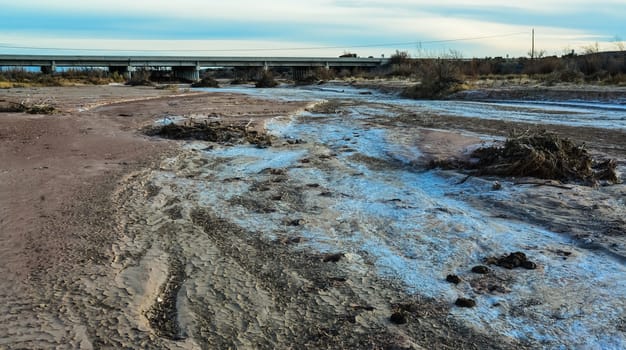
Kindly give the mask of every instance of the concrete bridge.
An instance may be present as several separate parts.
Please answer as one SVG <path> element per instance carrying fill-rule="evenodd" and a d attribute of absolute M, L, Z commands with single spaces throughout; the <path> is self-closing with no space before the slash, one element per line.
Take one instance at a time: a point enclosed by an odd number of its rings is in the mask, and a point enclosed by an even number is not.
<path fill-rule="evenodd" d="M 111 71 L 131 75 L 134 70 L 140 68 L 170 68 L 176 77 L 194 81 L 199 80 L 199 69 L 213 67 L 255 68 L 269 69 L 275 67 L 291 68 L 297 71 L 308 70 L 321 67 L 330 68 L 374 68 L 388 63 L 388 59 L 378 58 L 341 57 L 333 58 L 291 57 L 226 57 L 166 56 L 79 56 L 47 55 L 0 55 L 0 67 L 41 67 L 41 71 L 45 73 L 53 73 L 57 67 L 106 67 Z"/>

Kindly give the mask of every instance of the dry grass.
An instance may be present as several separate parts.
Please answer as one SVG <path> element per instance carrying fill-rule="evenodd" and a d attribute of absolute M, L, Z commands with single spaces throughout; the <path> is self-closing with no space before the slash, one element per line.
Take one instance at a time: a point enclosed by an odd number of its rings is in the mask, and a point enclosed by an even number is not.
<path fill-rule="evenodd" d="M 95 85 L 102 85 L 114 82 L 121 82 L 125 79 L 116 72 L 111 73 L 105 70 L 99 69 L 72 69 L 65 71 L 52 74 L 45 74 L 37 72 L 33 72 L 17 68 L 16 69 L 4 70 L 0 71 L 0 88 L 33 87 L 58 86 Z"/>

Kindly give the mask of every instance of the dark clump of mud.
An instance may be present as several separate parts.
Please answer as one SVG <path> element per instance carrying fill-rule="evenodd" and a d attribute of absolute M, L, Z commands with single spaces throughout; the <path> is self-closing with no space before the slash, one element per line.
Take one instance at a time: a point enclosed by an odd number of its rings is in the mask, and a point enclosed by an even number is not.
<path fill-rule="evenodd" d="M 182 125 L 173 123 L 161 126 L 148 128 L 145 133 L 150 136 L 157 136 L 170 139 L 181 140 L 197 140 L 221 143 L 226 143 L 237 144 L 246 143 L 254 144 L 260 147 L 266 147 L 271 146 L 271 138 L 269 135 L 252 130 L 248 130 L 247 124 L 224 124 L 218 121 L 205 121 L 200 122 L 189 121 Z"/>
<path fill-rule="evenodd" d="M 461 281 L 460 277 L 456 276 L 458 275 L 448 274 L 446 278 L 446 281 L 451 283 L 456 284 L 460 283 Z"/>
<path fill-rule="evenodd" d="M 476 304 L 475 300 L 467 298 L 463 298 L 459 297 L 455 302 L 455 305 L 459 307 L 462 307 L 471 308 L 476 306 Z"/>
<path fill-rule="evenodd" d="M 531 270 L 536 269 L 537 267 L 536 263 L 529 260 L 526 255 L 522 252 L 514 252 L 507 255 L 504 255 L 498 258 L 494 257 L 487 258 L 485 261 L 489 264 L 493 264 L 508 269 L 512 269 L 520 267 Z"/>
<path fill-rule="evenodd" d="M 322 259 L 323 262 L 339 262 L 344 256 L 344 254 L 342 253 L 335 253 L 333 254 L 329 254 L 325 255 Z"/>
<path fill-rule="evenodd" d="M 490 271 L 488 267 L 481 265 L 477 265 L 479 266 L 475 266 L 470 270 L 474 273 L 481 274 L 486 274 Z"/>
<path fill-rule="evenodd" d="M 405 313 L 401 311 L 395 311 L 390 317 L 390 321 L 395 324 L 401 325 L 402 324 L 406 324 L 408 321 L 407 317 Z"/>
<path fill-rule="evenodd" d="M 619 178 L 616 171 L 616 160 L 608 160 L 600 162 L 595 161 L 583 145 L 577 145 L 569 139 L 564 139 L 553 133 L 544 131 L 528 132 L 520 134 L 512 134 L 505 142 L 503 146 L 493 146 L 480 148 L 473 152 L 472 158 L 479 160 L 474 163 L 467 163 L 467 167 L 476 170 L 479 175 L 513 176 L 518 177 L 531 177 L 568 182 L 578 182 L 589 185 L 597 185 L 600 180 L 609 183 L 619 183 Z"/>

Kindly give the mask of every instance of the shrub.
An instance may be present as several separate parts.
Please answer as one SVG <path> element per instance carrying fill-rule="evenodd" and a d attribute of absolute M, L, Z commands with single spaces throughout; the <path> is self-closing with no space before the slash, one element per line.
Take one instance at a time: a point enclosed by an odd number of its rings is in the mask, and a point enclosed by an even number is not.
<path fill-rule="evenodd" d="M 549 57 L 539 58 L 527 61 L 524 67 L 524 74 L 550 74 L 562 68 L 562 60 L 554 56 L 555 57 Z"/>
<path fill-rule="evenodd" d="M 333 69 L 328 69 L 324 67 L 317 67 L 315 71 L 315 77 L 319 80 L 331 80 L 335 78 L 335 70 Z"/>
<path fill-rule="evenodd" d="M 406 51 L 402 51 L 396 50 L 396 52 L 390 56 L 389 64 L 395 65 L 410 64 L 411 62 L 410 56 L 408 52 Z"/>
<path fill-rule="evenodd" d="M 154 86 L 154 83 L 150 81 L 151 73 L 151 71 L 147 69 L 139 69 L 137 70 L 131 74 L 131 79 L 126 82 L 126 85 L 135 86 Z"/>
<path fill-rule="evenodd" d="M 192 83 L 190 87 L 199 88 L 216 88 L 220 87 L 218 81 L 210 77 L 206 77 L 201 80 L 197 82 Z"/>
<path fill-rule="evenodd" d="M 260 79 L 258 79 L 255 85 L 256 88 L 269 88 L 276 87 L 278 84 L 274 78 L 272 73 L 268 70 L 264 71 L 261 76 Z"/>
<path fill-rule="evenodd" d="M 460 71 L 458 66 L 456 60 L 444 58 L 445 59 L 439 59 L 424 60 L 418 68 L 421 76 L 421 83 L 406 89 L 402 94 L 406 97 L 413 98 L 419 98 L 432 99 L 441 98 L 460 90 L 462 81 Z"/>
<path fill-rule="evenodd" d="M 626 84 L 626 74 L 619 73 L 617 74 L 612 74 L 607 78 L 606 78 L 604 82 L 608 84 L 621 85 Z"/>

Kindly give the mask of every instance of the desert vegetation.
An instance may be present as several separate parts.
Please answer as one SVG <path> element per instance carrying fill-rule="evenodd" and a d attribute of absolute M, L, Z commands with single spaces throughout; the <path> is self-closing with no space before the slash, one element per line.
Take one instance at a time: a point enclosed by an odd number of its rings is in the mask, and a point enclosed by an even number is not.
<path fill-rule="evenodd" d="M 111 72 L 101 69 L 70 69 L 52 74 L 46 74 L 19 68 L 11 68 L 13 69 L 0 70 L 0 88 L 23 87 L 50 86 L 87 85 L 100 85 L 117 82 L 118 83 L 125 81 L 125 77 L 117 72 Z"/>
<path fill-rule="evenodd" d="M 533 59 L 527 58 L 510 58 L 495 57 L 464 59 L 453 52 L 434 58 L 423 58 L 415 59 L 405 52 L 398 51 L 391 57 L 388 65 L 375 73 L 385 77 L 397 77 L 418 80 L 418 84 L 405 90 L 404 95 L 408 97 L 419 98 L 440 98 L 465 88 L 463 82 L 485 79 L 513 81 L 521 81 L 525 79 L 531 79 L 546 85 L 565 83 L 620 85 L 626 85 L 626 51 L 610 52 L 599 52 L 589 49 L 585 54 L 579 55 L 571 52 L 560 57 L 554 56 L 547 57 L 541 56 Z"/>
<path fill-rule="evenodd" d="M 460 66 L 457 60 L 448 58 L 438 58 L 419 61 L 417 68 L 420 83 L 406 89 L 403 93 L 404 96 L 412 98 L 441 98 L 460 90 L 463 82 L 463 77 L 460 70 Z"/>
<path fill-rule="evenodd" d="M 546 80 L 557 78 L 564 81 L 595 82 L 619 82 L 626 83 L 626 51 L 606 52 L 596 52 L 592 51 L 579 55 L 571 52 L 560 57 L 554 56 L 543 56 L 532 59 L 524 57 L 514 58 L 493 57 L 464 59 L 455 51 L 438 55 L 430 55 L 426 58 L 411 58 L 407 52 L 398 51 L 390 58 L 389 65 L 375 73 L 388 77 L 398 76 L 419 78 L 426 74 L 437 76 L 423 67 L 433 61 L 445 61 L 448 66 L 453 66 L 463 76 L 469 78 L 494 77 L 507 78 L 524 75 Z M 430 64 L 433 69 L 440 69 L 440 66 Z"/>

